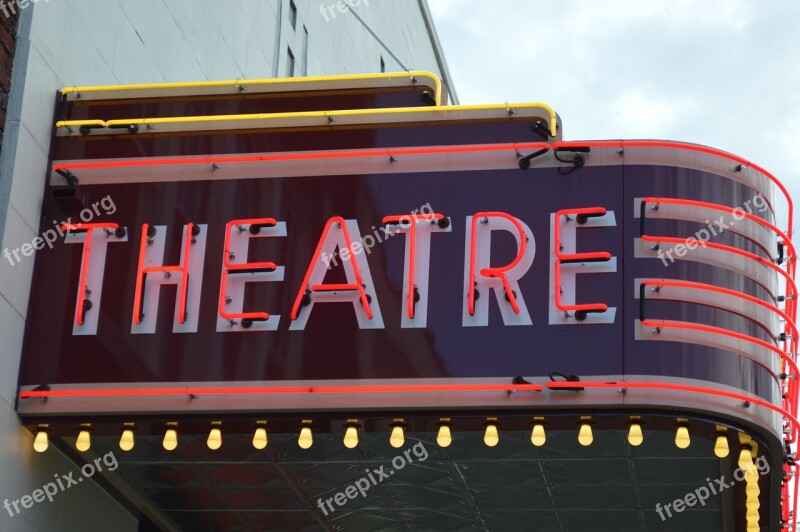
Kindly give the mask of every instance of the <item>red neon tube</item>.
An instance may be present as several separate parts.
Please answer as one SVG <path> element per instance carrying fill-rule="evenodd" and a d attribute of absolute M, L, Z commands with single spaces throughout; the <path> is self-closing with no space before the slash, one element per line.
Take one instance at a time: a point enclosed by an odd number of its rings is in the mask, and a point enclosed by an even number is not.
<path fill-rule="evenodd" d="M 543 392 L 543 386 L 536 384 L 409 384 L 403 385 L 328 386 L 259 387 L 234 387 L 228 388 L 220 387 L 198 388 L 142 388 L 120 389 L 98 389 L 31 391 L 21 392 L 19 396 L 22 399 L 51 397 L 127 397 L 201 395 L 231 395 L 292 394 L 302 393 L 311 394 L 388 393 L 454 392 L 463 391 L 476 391 L 480 392 L 501 391 L 511 392 L 524 391 Z"/>
<path fill-rule="evenodd" d="M 585 146 L 621 148 L 630 147 L 649 147 L 679 149 L 704 153 L 725 158 L 754 169 L 769 179 L 781 190 L 788 204 L 788 222 L 786 235 L 793 236 L 794 207 L 793 202 L 785 186 L 772 174 L 760 166 L 733 154 L 709 147 L 670 141 L 656 141 L 646 140 L 630 141 L 622 140 L 620 141 L 592 141 L 584 142 L 574 141 L 554 143 L 550 148 L 554 150 Z"/>
<path fill-rule="evenodd" d="M 507 297 L 515 314 L 520 314 L 520 310 L 505 273 L 518 265 L 524 255 L 527 244 L 527 236 L 520 222 L 512 216 L 503 212 L 491 211 L 493 212 L 480 212 L 473 215 L 472 220 L 472 228 L 468 296 L 468 310 L 471 317 L 475 314 L 474 298 L 474 289 L 476 274 L 475 270 L 477 235 L 477 225 L 480 218 L 488 219 L 492 217 L 504 218 L 514 224 L 520 236 L 520 244 L 518 254 L 512 262 L 504 267 L 490 268 L 484 268 L 479 273 L 485 277 L 495 277 L 501 279 Z"/>
<path fill-rule="evenodd" d="M 722 205 L 711 203 L 691 200 L 672 198 L 649 197 L 642 200 L 646 203 L 684 205 L 710 209 L 728 213 L 732 215 L 737 209 Z M 791 258 L 786 262 L 794 268 L 796 263 L 795 259 L 796 253 L 794 246 L 790 239 L 781 229 L 769 222 L 748 212 L 739 209 L 744 215 L 745 218 L 765 227 L 781 238 L 787 246 L 789 254 Z"/>
<path fill-rule="evenodd" d="M 788 336 L 791 332 L 793 339 L 788 346 L 788 339 L 784 341 L 784 352 L 788 352 L 797 353 L 798 331 L 795 322 L 791 317 L 779 308 L 750 295 L 738 291 L 706 284 L 686 281 L 666 280 L 647 280 L 640 283 L 645 286 L 686 288 L 714 292 L 728 295 L 739 298 L 760 306 L 768 310 L 777 314 L 787 322 L 784 331 Z"/>
<path fill-rule="evenodd" d="M 561 291 L 560 287 L 561 283 L 561 262 L 566 260 L 573 261 L 586 260 L 590 261 L 595 260 L 601 260 L 606 261 L 612 258 L 610 253 L 604 252 L 594 252 L 570 254 L 562 254 L 560 223 L 561 216 L 580 215 L 605 215 L 608 211 L 601 207 L 595 207 L 591 208 L 568 209 L 558 211 L 555 215 L 555 227 L 554 231 L 555 251 L 557 259 L 554 264 L 554 279 L 555 301 L 556 307 L 560 310 L 566 312 L 572 311 L 595 312 L 607 312 L 608 306 L 602 303 L 567 305 L 561 304 Z"/>
<path fill-rule="evenodd" d="M 641 324 L 646 327 L 670 329 L 684 329 L 723 335 L 760 346 L 776 353 L 787 364 L 791 367 L 795 375 L 800 374 L 796 362 L 788 355 L 776 347 L 762 340 L 740 333 L 706 325 L 684 322 L 668 322 L 657 320 L 642 320 Z M 791 406 L 795 408 L 794 397 L 792 394 Z"/>
<path fill-rule="evenodd" d="M 53 166 L 53 171 L 64 170 L 97 169 L 175 165 L 243 163 L 344 158 L 388 157 L 392 156 L 461 153 L 501 151 L 511 151 L 515 152 L 522 149 L 549 150 L 549 144 L 541 142 L 525 142 L 521 143 L 510 143 L 467 145 L 420 147 L 405 147 L 306 153 L 290 153 L 243 156 L 227 156 L 174 158 L 98 161 L 88 162 L 60 163 Z"/>
<path fill-rule="evenodd" d="M 310 278 L 315 268 L 317 259 L 321 254 L 323 245 L 334 223 L 338 223 L 342 229 L 347 249 L 352 253 L 352 242 L 345 221 L 342 217 L 336 216 L 329 219 L 322 234 L 292 309 L 291 317 L 292 321 L 297 319 L 305 290 L 318 291 L 349 290 L 357 290 L 368 319 L 372 319 L 373 315 L 363 285 L 361 274 L 356 260 L 350 260 L 356 281 L 354 284 L 320 285 L 310 286 Z"/>
<path fill-rule="evenodd" d="M 186 238 L 183 261 L 183 265 L 173 266 L 144 267 L 148 235 L 147 235 L 149 224 L 145 223 L 142 227 L 142 236 L 140 244 L 140 254 L 137 275 L 136 292 L 134 302 L 134 323 L 140 326 L 142 315 L 142 304 L 144 284 L 147 274 L 160 272 L 165 273 L 181 273 L 181 285 L 179 289 L 180 298 L 179 303 L 179 323 L 184 324 L 186 320 L 186 303 L 188 291 L 189 261 L 191 252 L 193 223 L 187 224 L 186 233 Z"/>
<path fill-rule="evenodd" d="M 268 262 L 244 263 L 235 264 L 230 261 L 230 239 L 232 231 L 237 227 L 244 225 L 258 225 L 275 226 L 279 222 L 272 218 L 259 218 L 255 219 L 246 219 L 232 220 L 226 225 L 225 242 L 225 247 L 223 251 L 223 268 L 221 280 L 221 286 L 218 312 L 222 318 L 227 320 L 246 319 L 267 321 L 271 316 L 265 312 L 246 312 L 230 314 L 225 311 L 228 277 L 231 272 L 235 273 L 238 271 L 260 269 L 274 271 L 277 267 L 276 263 Z"/>
<path fill-rule="evenodd" d="M 710 248 L 737 254 L 762 264 L 777 272 L 787 280 L 787 286 L 791 288 L 792 297 L 796 298 L 797 294 L 797 289 L 794 281 L 788 273 L 770 261 L 749 252 L 740 249 L 725 245 L 718 244 L 706 241 L 705 246 Z M 641 235 L 642 240 L 649 243 L 658 243 L 662 242 L 678 244 L 685 243 L 686 239 L 671 237 Z"/>
<path fill-rule="evenodd" d="M 407 302 L 407 314 L 410 319 L 414 319 L 415 313 L 414 306 L 415 270 L 416 238 L 416 223 L 417 219 L 432 220 L 441 220 L 445 217 L 441 214 L 432 213 L 434 214 L 420 214 L 411 216 L 407 215 L 399 216 L 385 216 L 382 221 L 385 224 L 398 224 L 407 219 L 411 220 L 409 231 L 410 247 L 409 270 Z"/>
<path fill-rule="evenodd" d="M 60 227 L 62 231 L 81 231 L 86 230 L 86 235 L 84 243 L 81 272 L 80 273 L 75 319 L 78 326 L 83 326 L 84 322 L 84 305 L 90 255 L 91 253 L 92 237 L 94 229 L 118 229 L 118 224 L 108 223 L 88 224 L 64 224 Z"/>

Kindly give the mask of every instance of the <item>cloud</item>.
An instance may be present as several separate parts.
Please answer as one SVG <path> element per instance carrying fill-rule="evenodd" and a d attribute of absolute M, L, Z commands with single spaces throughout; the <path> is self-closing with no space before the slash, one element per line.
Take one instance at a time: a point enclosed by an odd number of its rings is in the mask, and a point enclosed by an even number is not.
<path fill-rule="evenodd" d="M 788 184 L 794 197 L 800 197 L 800 80 L 800 32 L 796 28 L 800 13 L 800 2 L 785 0 L 755 3 L 749 0 L 616 0 L 612 3 L 589 0 L 431 0 L 431 6 L 456 88 L 463 104 L 535 101 L 550 103 L 563 118 L 565 138 L 664 138 L 706 144 L 741 155 L 767 168 Z"/>

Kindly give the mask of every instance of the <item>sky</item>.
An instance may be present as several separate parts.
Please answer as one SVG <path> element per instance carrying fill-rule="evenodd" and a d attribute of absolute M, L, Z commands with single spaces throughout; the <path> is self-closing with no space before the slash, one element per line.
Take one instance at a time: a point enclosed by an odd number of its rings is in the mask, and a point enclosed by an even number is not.
<path fill-rule="evenodd" d="M 550 104 L 562 118 L 564 140 L 648 138 L 685 141 L 711 146 L 746 158 L 770 171 L 788 187 L 792 196 L 800 205 L 800 2 L 794 0 L 467 0 L 428 0 L 461 104 L 540 102 Z"/>

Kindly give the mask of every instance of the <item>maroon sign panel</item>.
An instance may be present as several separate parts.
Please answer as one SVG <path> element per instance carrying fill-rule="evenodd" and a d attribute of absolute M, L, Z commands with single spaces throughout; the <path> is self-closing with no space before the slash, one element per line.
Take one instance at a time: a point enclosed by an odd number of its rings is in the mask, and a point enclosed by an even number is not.
<path fill-rule="evenodd" d="M 778 317 L 749 315 L 708 288 L 723 287 L 774 305 L 778 296 L 776 271 L 747 269 L 742 253 L 772 260 L 776 237 L 756 230 L 773 217 L 771 191 L 713 170 L 729 163 L 720 155 L 670 143 L 620 148 L 600 143 L 547 143 L 527 121 L 507 119 L 485 122 L 457 121 L 389 127 L 386 123 L 347 130 L 250 131 L 200 136 L 59 137 L 55 142 L 54 167 L 73 187 L 48 185 L 38 248 L 20 386 L 48 384 L 354 380 L 498 377 L 662 375 L 702 379 L 736 386 L 771 398 L 779 391 L 777 361 L 764 345 L 775 342 Z M 726 330 L 753 338 L 736 352 L 727 346 Z M 7 260 L 24 259 L 30 249 L 19 249 Z M 698 161 L 685 163 L 683 152 L 697 153 Z"/>

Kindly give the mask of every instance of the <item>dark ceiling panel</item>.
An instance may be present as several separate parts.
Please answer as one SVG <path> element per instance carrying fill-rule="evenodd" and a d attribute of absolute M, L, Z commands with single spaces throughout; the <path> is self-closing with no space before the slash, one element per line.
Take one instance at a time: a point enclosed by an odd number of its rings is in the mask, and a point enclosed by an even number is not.
<path fill-rule="evenodd" d="M 629 446 L 623 430 L 596 430 L 593 445 L 584 448 L 576 443 L 576 431 L 548 430 L 548 443 L 540 449 L 531 445 L 529 431 L 501 431 L 501 443 L 491 449 L 484 444 L 482 432 L 458 432 L 450 448 L 439 448 L 432 433 L 408 433 L 402 450 L 390 447 L 387 433 L 362 433 L 357 449 L 344 449 L 340 434 L 315 433 L 312 449 L 300 450 L 295 434 L 282 433 L 270 434 L 267 450 L 254 450 L 250 434 L 224 434 L 222 449 L 211 452 L 202 436 L 181 436 L 179 450 L 165 454 L 158 436 L 138 436 L 134 452 L 120 452 L 115 438 L 103 435 L 93 438 L 93 451 L 102 454 L 113 451 L 119 462 L 118 474 L 182 530 L 303 531 L 319 530 L 392 531 L 396 530 L 513 531 L 625 531 L 662 530 L 695 532 L 724 530 L 722 497 L 711 497 L 704 507 L 689 508 L 663 521 L 654 510 L 656 503 L 666 504 L 704 485 L 706 477 L 719 477 L 721 461 L 714 457 L 709 441 L 695 437 L 689 450 L 676 449 L 671 431 L 645 430 L 645 444 L 637 448 Z M 350 499 L 341 494 L 371 473 L 376 481 Z M 375 470 L 382 468 L 388 475 L 382 482 Z M 397 461 L 406 452 L 404 467 Z"/>

